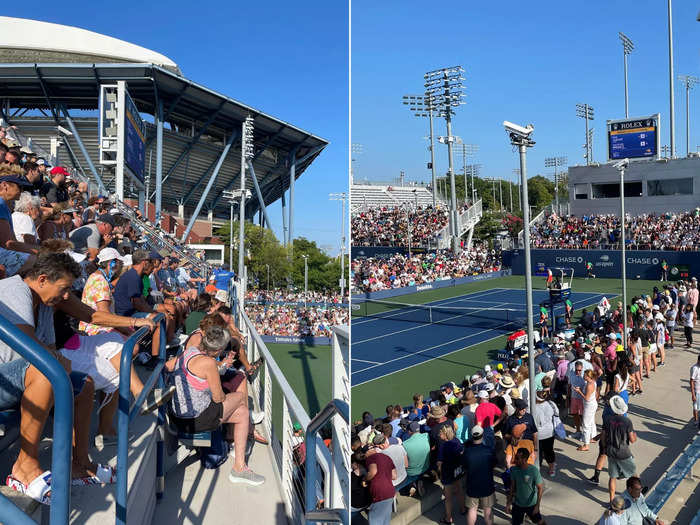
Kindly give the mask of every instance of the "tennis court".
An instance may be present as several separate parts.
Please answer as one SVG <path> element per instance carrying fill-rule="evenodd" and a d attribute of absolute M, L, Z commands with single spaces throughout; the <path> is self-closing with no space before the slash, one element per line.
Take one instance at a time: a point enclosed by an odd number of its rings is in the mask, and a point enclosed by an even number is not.
<path fill-rule="evenodd" d="M 369 302 L 358 305 L 360 309 L 354 307 L 352 323 L 352 372 L 351 381 L 353 387 L 369 382 L 503 335 L 526 325 L 526 293 L 523 289 L 493 288 L 418 305 L 395 305 L 390 301 Z M 590 292 L 573 292 L 570 298 L 576 310 L 598 302 L 605 294 Z M 533 299 L 536 315 L 538 310 L 537 305 L 549 297 L 547 290 L 533 290 Z"/>

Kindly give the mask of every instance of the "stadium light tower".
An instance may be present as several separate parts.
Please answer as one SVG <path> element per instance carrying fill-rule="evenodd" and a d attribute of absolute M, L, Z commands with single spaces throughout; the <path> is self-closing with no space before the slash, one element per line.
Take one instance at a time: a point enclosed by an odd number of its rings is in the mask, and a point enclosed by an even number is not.
<path fill-rule="evenodd" d="M 432 102 L 433 98 L 429 96 L 419 95 L 404 95 L 402 98 L 403 104 L 408 106 L 408 109 L 412 111 L 416 117 L 423 117 L 429 119 L 429 138 L 430 144 L 429 149 L 431 158 L 430 165 L 432 177 L 433 208 L 436 206 L 437 183 L 436 178 L 434 150 L 434 136 L 433 117 L 438 116 L 443 116 L 442 111 L 435 107 Z"/>
<path fill-rule="evenodd" d="M 670 158 L 675 158 L 676 151 L 675 148 L 675 114 L 674 91 L 674 77 L 673 54 L 673 40 L 672 17 L 672 0 L 667 0 L 668 20 L 668 35 L 669 57 L 669 93 L 670 115 L 670 121 L 669 125 L 670 133 Z"/>
<path fill-rule="evenodd" d="M 592 155 L 591 152 L 591 144 L 589 132 L 589 120 L 594 120 L 594 108 L 587 104 L 576 103 L 576 115 L 581 118 L 585 119 L 586 141 L 586 165 L 590 165 Z"/>
<path fill-rule="evenodd" d="M 254 134 L 253 117 L 249 116 L 242 122 L 241 143 L 240 193 L 239 216 L 239 242 L 238 267 L 239 287 L 243 292 L 246 285 L 244 282 L 244 258 L 245 246 L 244 242 L 245 208 L 245 201 L 247 192 L 245 187 L 246 177 L 246 163 L 252 159 L 254 155 Z M 243 305 L 244 296 L 241 296 L 239 305 Z"/>
<path fill-rule="evenodd" d="M 439 109 L 444 113 L 447 134 L 445 138 L 448 148 L 448 174 L 450 179 L 451 195 L 450 204 L 451 212 L 450 225 L 452 241 L 452 247 L 454 254 L 459 253 L 460 247 L 454 171 L 453 166 L 453 143 L 455 139 L 452 134 L 452 117 L 456 108 L 464 104 L 463 81 L 465 80 L 463 76 L 464 70 L 462 66 L 443 68 L 425 73 L 424 78 L 425 96 L 430 98 L 430 105 Z"/>
<path fill-rule="evenodd" d="M 630 53 L 634 50 L 634 44 L 626 35 L 620 32 L 618 34 L 623 47 L 624 73 L 624 84 L 625 106 L 625 118 L 629 118 L 628 93 L 628 63 L 627 58 Z"/>
<path fill-rule="evenodd" d="M 353 183 L 354 175 L 355 175 L 354 170 L 354 163 L 357 161 L 357 157 L 363 153 L 364 146 L 359 143 L 352 143 L 351 146 L 351 184 Z"/>
<path fill-rule="evenodd" d="M 468 201 L 468 197 L 467 170 L 467 158 L 471 156 L 472 157 L 477 153 L 479 149 L 479 145 L 473 144 L 463 144 L 465 143 L 457 145 L 458 152 L 461 152 L 463 161 L 464 187 L 464 199 L 466 203 Z M 474 194 L 473 181 L 473 171 L 472 174 L 472 204 L 474 200 L 473 196 Z"/>
<path fill-rule="evenodd" d="M 504 125 L 512 145 L 518 147 L 520 159 L 520 170 L 522 189 L 523 215 L 523 229 L 525 260 L 526 299 L 527 315 L 528 361 L 528 370 L 535 370 L 534 355 L 534 337 L 533 314 L 532 287 L 531 256 L 529 223 L 528 192 L 526 158 L 527 148 L 534 146 L 535 142 L 530 138 L 535 126 L 530 125 L 523 127 L 505 121 Z M 535 413 L 536 407 L 536 396 L 531 395 L 529 399 L 530 405 L 530 413 Z M 534 374 L 529 376 L 529 392 L 535 392 Z"/>
<path fill-rule="evenodd" d="M 690 153 L 690 142 L 689 138 L 690 134 L 689 107 L 689 92 L 694 86 L 700 82 L 700 79 L 694 76 L 688 75 L 679 75 L 678 79 L 683 82 L 685 86 L 686 96 L 686 147 L 687 157 Z"/>
<path fill-rule="evenodd" d="M 560 213 L 559 208 L 558 175 L 557 168 L 567 165 L 568 159 L 566 156 L 560 156 L 558 157 L 548 157 L 544 159 L 545 167 L 554 167 L 554 174 L 555 196 L 555 203 L 558 215 Z"/>
<path fill-rule="evenodd" d="M 347 194 L 345 192 L 341 193 L 333 193 L 329 194 L 329 200 L 334 201 L 341 201 L 341 278 L 340 283 L 341 299 L 344 298 L 345 284 L 345 257 L 346 239 L 345 218 L 345 214 L 347 198 Z"/>

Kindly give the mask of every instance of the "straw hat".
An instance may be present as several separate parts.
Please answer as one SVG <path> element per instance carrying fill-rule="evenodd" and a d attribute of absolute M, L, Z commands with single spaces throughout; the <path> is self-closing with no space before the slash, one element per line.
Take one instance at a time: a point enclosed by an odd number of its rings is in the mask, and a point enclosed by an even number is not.
<path fill-rule="evenodd" d="M 431 407 L 429 417 L 435 418 L 437 419 L 445 416 L 446 412 L 446 411 L 442 406 L 436 405 Z"/>
<path fill-rule="evenodd" d="M 623 398 L 618 395 L 612 396 L 609 401 L 609 404 L 613 412 L 618 415 L 623 415 L 628 411 L 628 407 Z"/>
<path fill-rule="evenodd" d="M 502 376 L 499 381 L 499 385 L 504 389 L 510 389 L 516 386 L 514 381 L 513 381 L 512 377 L 508 376 Z"/>

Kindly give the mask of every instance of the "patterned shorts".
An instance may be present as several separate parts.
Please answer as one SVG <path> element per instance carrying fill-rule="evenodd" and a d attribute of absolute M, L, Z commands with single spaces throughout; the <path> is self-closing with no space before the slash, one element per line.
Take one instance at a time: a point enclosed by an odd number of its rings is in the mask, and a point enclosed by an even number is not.
<path fill-rule="evenodd" d="M 4 249 L 6 248 L 0 248 L 0 265 L 4 266 L 6 270 L 6 277 L 10 277 L 16 274 L 25 263 L 30 256 L 30 254 Z"/>

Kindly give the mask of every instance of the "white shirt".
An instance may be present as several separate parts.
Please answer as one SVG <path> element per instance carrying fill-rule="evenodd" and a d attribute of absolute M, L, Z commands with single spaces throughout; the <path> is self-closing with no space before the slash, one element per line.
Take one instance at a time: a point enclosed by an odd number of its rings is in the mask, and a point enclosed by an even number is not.
<path fill-rule="evenodd" d="M 700 393 L 700 365 L 696 364 L 691 367 L 690 372 L 690 376 L 691 380 L 695 382 L 695 389 L 696 393 Z"/>
<path fill-rule="evenodd" d="M 695 311 L 686 311 L 682 313 L 683 317 L 683 323 L 684 327 L 688 327 L 693 328 L 694 312 Z"/>
<path fill-rule="evenodd" d="M 36 238 L 37 234 L 36 227 L 30 216 L 22 212 L 12 212 L 12 223 L 16 239 L 21 242 L 24 242 L 23 235 L 32 235 Z"/>

